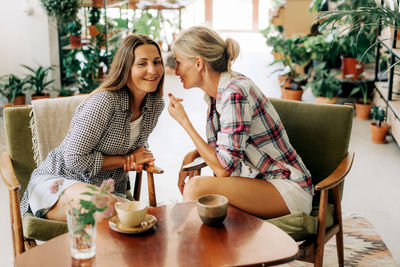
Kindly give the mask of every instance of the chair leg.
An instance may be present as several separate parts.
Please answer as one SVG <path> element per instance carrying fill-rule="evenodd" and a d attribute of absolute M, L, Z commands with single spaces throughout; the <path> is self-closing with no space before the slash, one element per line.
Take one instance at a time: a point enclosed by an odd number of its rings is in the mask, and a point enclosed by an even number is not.
<path fill-rule="evenodd" d="M 325 241 L 325 236 L 326 228 L 325 230 L 326 222 L 327 205 L 328 199 L 328 192 L 329 191 L 325 190 L 321 192 L 321 193 L 319 209 L 318 220 L 317 243 L 315 255 L 315 261 L 314 266 L 317 267 L 322 267 L 323 262 L 323 258 Z"/>
<path fill-rule="evenodd" d="M 343 235 L 342 214 L 341 210 L 340 197 L 340 184 L 333 188 L 333 192 L 334 200 L 333 198 L 335 210 L 335 218 L 339 226 L 339 230 L 337 234 L 336 235 L 336 241 L 338 260 L 339 266 L 342 267 L 344 266 L 344 252 Z"/>
<path fill-rule="evenodd" d="M 157 205 L 156 200 L 155 189 L 154 182 L 154 178 L 153 173 L 147 172 L 148 182 L 148 187 L 149 201 L 149 205 L 153 207 L 156 207 Z"/>
<path fill-rule="evenodd" d="M 19 198 L 18 191 L 15 191 L 9 190 L 10 208 L 10 220 L 12 233 L 13 249 L 14 257 L 18 256 L 19 255 L 25 251 L 24 240 L 23 232 L 22 227 L 22 220 L 20 216 L 19 202 Z"/>
<path fill-rule="evenodd" d="M 142 172 L 137 172 L 136 175 L 133 196 L 136 201 L 139 201 L 140 199 L 141 186 L 142 178 Z"/>

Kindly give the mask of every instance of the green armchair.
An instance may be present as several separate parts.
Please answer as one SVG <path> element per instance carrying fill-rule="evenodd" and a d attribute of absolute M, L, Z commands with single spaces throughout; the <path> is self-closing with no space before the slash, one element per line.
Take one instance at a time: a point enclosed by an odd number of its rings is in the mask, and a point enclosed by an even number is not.
<path fill-rule="evenodd" d="M 344 266 L 342 221 L 341 212 L 341 200 L 345 178 L 353 163 L 354 153 L 348 152 L 353 116 L 353 108 L 348 106 L 319 104 L 277 99 L 270 99 L 281 119 L 289 137 L 291 143 L 301 157 L 311 173 L 316 194 L 313 199 L 313 208 L 311 214 L 306 214 L 302 212 L 267 220 L 279 227 L 299 242 L 299 260 L 311 262 L 316 266 L 322 266 L 323 260 L 324 245 L 336 234 L 336 239 L 339 265 Z M 195 170 L 199 175 L 199 168 L 204 167 L 203 163 L 197 167 L 193 166 L 185 170 Z"/>
<path fill-rule="evenodd" d="M 4 108 L 5 137 L 6 136 L 8 151 L 2 153 L 0 164 L 0 175 L 9 191 L 10 215 L 14 257 L 36 245 L 36 240 L 46 241 L 68 231 L 66 223 L 39 218 L 35 217 L 32 213 L 28 212 L 21 218 L 19 204 L 30 178 L 32 172 L 36 167 L 32 147 L 32 133 L 30 127 L 30 113 L 32 109 L 30 106 L 13 106 Z M 150 206 L 156 206 L 156 200 L 153 173 L 163 173 L 163 170 L 156 167 L 151 167 L 147 166 L 146 170 L 148 178 L 149 202 Z M 128 198 L 139 200 L 140 196 L 142 173 L 137 173 L 135 181 L 135 186 L 133 190 L 133 198 L 130 191 L 126 192 Z"/>

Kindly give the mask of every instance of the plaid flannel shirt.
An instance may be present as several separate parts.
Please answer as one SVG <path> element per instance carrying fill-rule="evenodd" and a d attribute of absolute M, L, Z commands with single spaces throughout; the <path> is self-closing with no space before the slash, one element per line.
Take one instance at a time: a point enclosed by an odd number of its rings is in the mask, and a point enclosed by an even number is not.
<path fill-rule="evenodd" d="M 206 96 L 206 100 L 209 104 L 207 118 L 206 134 L 209 145 L 215 149 L 218 160 L 225 169 L 231 172 L 237 171 L 241 172 L 243 162 L 252 169 L 259 172 L 257 177 L 267 180 L 279 178 L 289 179 L 300 185 L 306 192 L 313 194 L 314 189 L 310 174 L 300 157 L 290 143 L 285 129 L 276 111 L 268 99 L 254 83 L 249 78 L 237 73 L 232 76 L 226 72 L 221 74 L 216 99 Z"/>

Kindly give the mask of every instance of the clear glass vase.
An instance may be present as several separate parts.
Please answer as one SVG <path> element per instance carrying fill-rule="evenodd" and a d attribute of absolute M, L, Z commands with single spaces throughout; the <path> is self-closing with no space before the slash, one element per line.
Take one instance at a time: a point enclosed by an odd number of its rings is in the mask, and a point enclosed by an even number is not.
<path fill-rule="evenodd" d="M 96 225 L 87 224 L 82 227 L 77 220 L 77 216 L 72 213 L 72 210 L 69 210 L 66 212 L 67 216 L 67 222 L 70 239 L 70 245 L 71 255 L 73 258 L 78 260 L 91 258 L 95 256 L 96 240 Z"/>

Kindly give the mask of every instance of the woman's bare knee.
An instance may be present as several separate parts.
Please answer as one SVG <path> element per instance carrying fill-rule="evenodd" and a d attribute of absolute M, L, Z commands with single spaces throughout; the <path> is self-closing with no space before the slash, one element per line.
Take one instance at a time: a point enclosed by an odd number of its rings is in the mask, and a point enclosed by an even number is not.
<path fill-rule="evenodd" d="M 189 180 L 186 184 L 184 188 L 183 196 L 183 200 L 186 201 L 195 200 L 202 195 L 212 192 L 209 192 L 209 184 L 206 177 L 194 177 Z"/>

